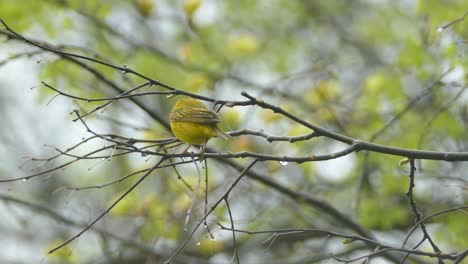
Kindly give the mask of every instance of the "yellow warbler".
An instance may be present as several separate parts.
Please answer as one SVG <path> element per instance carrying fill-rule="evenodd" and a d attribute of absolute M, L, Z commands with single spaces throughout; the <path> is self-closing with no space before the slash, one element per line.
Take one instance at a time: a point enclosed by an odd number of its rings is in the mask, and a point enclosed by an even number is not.
<path fill-rule="evenodd" d="M 184 98 L 176 102 L 171 111 L 170 116 L 170 123 L 172 131 L 177 138 L 183 142 L 192 145 L 205 145 L 209 139 L 213 137 L 220 136 L 226 139 L 232 138 L 230 136 L 220 130 L 217 126 L 219 122 L 219 118 L 217 113 L 211 110 L 203 103 L 198 100 L 191 98 Z"/>

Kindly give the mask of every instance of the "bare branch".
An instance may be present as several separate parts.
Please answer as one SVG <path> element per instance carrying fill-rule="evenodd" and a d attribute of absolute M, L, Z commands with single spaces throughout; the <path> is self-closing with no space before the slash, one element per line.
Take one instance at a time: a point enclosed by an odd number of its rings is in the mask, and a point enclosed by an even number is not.
<path fill-rule="evenodd" d="M 162 164 L 165 160 L 164 158 L 161 158 L 153 167 L 142 176 L 125 192 L 114 202 L 104 211 L 98 216 L 87 226 L 75 235 L 61 244 L 55 247 L 47 253 L 51 254 L 68 244 L 74 240 L 79 237 L 88 230 L 96 223 L 106 215 L 111 210 L 124 198 L 143 181 L 148 176 Z"/>
<path fill-rule="evenodd" d="M 414 181 L 416 168 L 415 166 L 414 159 L 410 159 L 410 168 L 409 179 L 410 179 L 408 192 L 406 194 L 409 201 L 411 207 L 415 216 L 416 221 L 418 222 L 420 221 L 422 217 L 422 213 L 420 213 L 418 209 L 414 200 L 413 194 L 413 190 L 415 186 Z M 442 252 L 434 242 L 431 237 L 427 231 L 425 224 L 421 221 L 419 225 L 420 226 L 422 231 L 423 231 L 424 236 L 421 241 L 428 240 L 434 251 L 438 255 L 442 253 Z M 439 264 L 443 264 L 444 263 L 440 257 L 439 256 L 438 261 Z"/>

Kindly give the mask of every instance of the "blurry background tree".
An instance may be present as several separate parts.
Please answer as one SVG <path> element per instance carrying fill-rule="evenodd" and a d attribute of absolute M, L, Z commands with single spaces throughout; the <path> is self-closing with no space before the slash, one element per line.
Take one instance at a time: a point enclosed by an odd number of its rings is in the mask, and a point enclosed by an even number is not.
<path fill-rule="evenodd" d="M 143 0 L 1 0 L 0 17 L 5 23 L 0 30 L 0 118 L 2 126 L 0 137 L 0 213 L 0 263 L 132 263 L 232 263 L 326 263 L 370 259 L 372 263 L 462 263 L 468 254 L 468 194 L 467 74 L 468 56 L 467 4 L 465 0 L 437 1 L 361 1 Z M 210 140 L 205 164 L 180 153 L 184 146 L 171 147 L 168 113 L 176 99 L 165 95 L 182 93 L 219 103 L 223 131 L 234 131 L 232 141 Z M 386 150 L 372 143 L 415 150 Z M 93 225 L 88 226 L 114 204 L 112 210 Z M 61 244 L 83 231 L 83 235 L 66 244 Z M 430 154 L 416 150 L 440 151 Z M 139 178 L 145 180 L 133 189 Z"/>

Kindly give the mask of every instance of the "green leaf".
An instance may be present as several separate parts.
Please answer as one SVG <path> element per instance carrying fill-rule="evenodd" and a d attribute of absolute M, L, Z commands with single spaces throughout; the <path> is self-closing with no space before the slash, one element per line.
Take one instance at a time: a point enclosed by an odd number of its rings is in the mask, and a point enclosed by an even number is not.
<path fill-rule="evenodd" d="M 397 61 L 397 65 L 401 67 L 405 67 L 409 68 L 416 67 L 420 67 L 424 64 L 426 54 L 425 53 L 426 48 L 421 46 L 420 42 L 413 38 L 408 38 L 405 42 L 403 48 L 400 53 L 399 57 Z"/>
<path fill-rule="evenodd" d="M 18 32 L 24 32 L 37 21 L 37 17 L 42 11 L 44 5 L 43 1 L 25 0 L 20 2 L 13 0 L 2 0 L 0 11 L 0 18 L 4 20 L 9 26 L 9 27 Z M 30 11 L 25 13 L 25 6 Z M 32 14 L 34 9 L 34 15 Z"/>
<path fill-rule="evenodd" d="M 377 229 L 382 230 L 389 230 L 394 228 L 400 225 L 406 225 L 408 218 L 408 214 L 406 210 L 407 206 L 406 204 L 403 205 L 398 203 L 392 202 L 391 197 L 385 196 L 378 197 L 368 197 L 361 202 L 361 207 L 359 217 L 360 220 L 363 225 L 369 228 Z"/>

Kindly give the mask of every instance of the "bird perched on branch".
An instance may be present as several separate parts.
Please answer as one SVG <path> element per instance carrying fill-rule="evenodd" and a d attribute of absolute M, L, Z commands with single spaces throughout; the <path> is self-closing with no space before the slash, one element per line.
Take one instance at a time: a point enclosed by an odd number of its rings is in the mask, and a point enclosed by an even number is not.
<path fill-rule="evenodd" d="M 198 100 L 191 98 L 184 98 L 177 101 L 173 107 L 170 114 L 170 121 L 171 129 L 177 139 L 190 145 L 202 145 L 202 155 L 204 152 L 204 147 L 210 138 L 220 136 L 226 139 L 232 138 L 218 128 L 219 118 L 217 113 L 208 108 L 205 104 Z"/>

